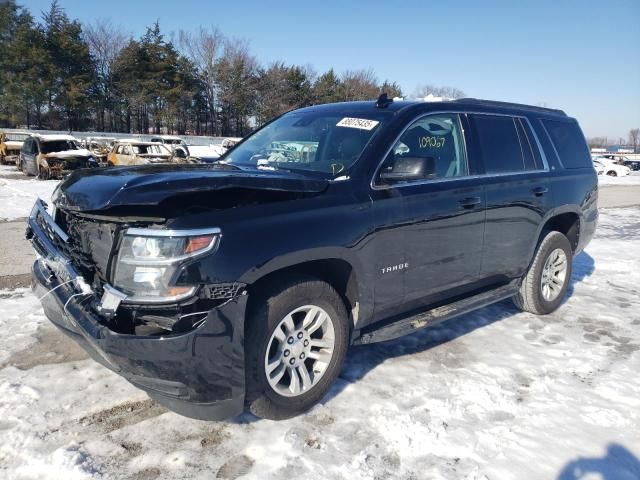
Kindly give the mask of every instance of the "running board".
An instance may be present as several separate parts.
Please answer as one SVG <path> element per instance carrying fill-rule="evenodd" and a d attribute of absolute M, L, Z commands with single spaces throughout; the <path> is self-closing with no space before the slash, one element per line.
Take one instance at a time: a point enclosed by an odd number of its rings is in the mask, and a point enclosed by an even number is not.
<path fill-rule="evenodd" d="M 517 293 L 519 286 L 519 281 L 515 280 L 506 285 L 487 291 L 435 308 L 428 310 L 403 318 L 379 328 L 367 332 L 363 332 L 359 338 L 355 340 L 354 345 L 375 343 L 395 339 L 412 333 L 418 330 L 435 325 L 455 317 L 511 297 Z"/>

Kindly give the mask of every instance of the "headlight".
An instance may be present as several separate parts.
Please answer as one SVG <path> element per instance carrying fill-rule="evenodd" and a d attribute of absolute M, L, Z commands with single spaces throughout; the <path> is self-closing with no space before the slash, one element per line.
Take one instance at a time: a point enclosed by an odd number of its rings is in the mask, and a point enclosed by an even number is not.
<path fill-rule="evenodd" d="M 200 230 L 168 230 L 131 228 L 125 232 L 120 248 L 114 273 L 114 286 L 127 295 L 127 302 L 155 303 L 176 301 L 190 296 L 195 292 L 196 286 L 172 286 L 172 281 L 184 261 L 204 254 L 216 248 L 220 238 L 220 230 L 216 228 Z"/>

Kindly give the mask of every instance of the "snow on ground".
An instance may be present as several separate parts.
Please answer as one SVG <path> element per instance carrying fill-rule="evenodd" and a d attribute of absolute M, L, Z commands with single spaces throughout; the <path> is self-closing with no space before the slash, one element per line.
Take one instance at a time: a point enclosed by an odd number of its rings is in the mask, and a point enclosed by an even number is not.
<path fill-rule="evenodd" d="M 24 176 L 24 174 L 16 168 L 16 166 L 12 164 L 8 164 L 10 165 L 0 165 L 0 176 L 5 177 L 7 176 L 16 177 Z"/>
<path fill-rule="evenodd" d="M 58 184 L 60 180 L 50 180 L 44 181 L 35 179 L 34 177 L 24 178 L 8 178 L 3 169 L 0 173 L 0 221 L 9 221 L 28 216 L 36 199 L 39 197 L 46 201 L 49 200 L 53 191 Z"/>
<path fill-rule="evenodd" d="M 518 312 L 508 300 L 397 341 L 351 349 L 339 382 L 315 409 L 297 418 L 279 422 L 259 420 L 247 414 L 227 422 L 197 422 L 163 410 L 125 381 L 81 354 L 46 321 L 35 297 L 27 290 L 0 293 L 0 353 L 0 477 L 8 479 L 118 479 L 233 478 L 266 479 L 289 478 L 322 479 L 561 479 L 640 479 L 640 209 L 614 209 L 602 212 L 597 237 L 575 260 L 569 300 L 554 314 L 542 317 Z"/>
<path fill-rule="evenodd" d="M 613 177 L 605 175 L 598 175 L 598 179 L 599 185 L 603 186 L 614 185 L 640 185 L 640 171 L 632 171 L 629 175 L 625 176 L 617 177 Z"/>

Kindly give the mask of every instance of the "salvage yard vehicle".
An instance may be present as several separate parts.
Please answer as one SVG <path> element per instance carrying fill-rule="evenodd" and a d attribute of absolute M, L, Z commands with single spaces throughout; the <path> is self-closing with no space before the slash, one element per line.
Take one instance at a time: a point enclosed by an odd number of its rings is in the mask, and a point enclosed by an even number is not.
<path fill-rule="evenodd" d="M 31 134 L 24 142 L 18 159 L 17 168 L 27 175 L 35 175 L 44 180 L 62 177 L 69 172 L 80 169 L 98 167 L 98 162 L 90 151 L 80 148 L 77 139 L 69 135 L 59 134 Z"/>
<path fill-rule="evenodd" d="M 185 141 L 181 138 L 177 136 L 167 135 L 161 135 L 151 138 L 151 142 L 161 143 L 167 146 L 173 152 L 180 150 L 183 152 L 185 157 L 190 155 L 189 148 Z"/>
<path fill-rule="evenodd" d="M 173 152 L 168 149 L 164 144 L 156 142 L 149 142 L 130 139 L 132 140 L 119 140 L 114 143 L 110 152 L 107 158 L 107 165 L 112 166 L 143 165 L 146 164 L 171 163 L 194 163 L 198 161 L 188 157 L 185 153 L 180 150 Z"/>
<path fill-rule="evenodd" d="M 3 164 L 11 163 L 15 164 L 18 160 L 21 148 L 25 139 L 29 136 L 29 132 L 4 132 L 0 131 L 0 164 L 5 165 Z"/>
<path fill-rule="evenodd" d="M 89 150 L 94 156 L 102 167 L 107 164 L 107 157 L 112 147 L 116 140 L 116 138 L 112 137 L 87 137 L 83 143 L 85 148 Z"/>
<path fill-rule="evenodd" d="M 603 174 L 614 177 L 619 176 L 624 176 L 629 175 L 631 169 L 624 165 L 620 165 L 611 160 L 604 157 L 596 157 L 593 161 L 594 166 L 598 175 Z"/>
<path fill-rule="evenodd" d="M 377 102 L 351 102 L 313 106 L 289 112 L 250 135 L 219 161 L 209 165 L 150 165 L 73 173 L 53 192 L 53 213 L 38 199 L 28 221 L 27 234 L 39 256 L 33 266 L 33 287 L 49 319 L 103 365 L 117 372 L 167 408 L 187 416 L 204 419 L 224 419 L 248 409 L 259 417 L 279 419 L 302 413 L 322 399 L 338 375 L 349 345 L 388 341 L 510 297 L 521 310 L 544 316 L 561 306 L 570 282 L 573 257 L 585 248 L 596 229 L 598 182 L 584 137 L 577 121 L 559 110 L 465 98 L 435 103 L 392 101 L 382 95 Z M 283 145 L 309 145 L 305 155 L 282 158 Z"/>

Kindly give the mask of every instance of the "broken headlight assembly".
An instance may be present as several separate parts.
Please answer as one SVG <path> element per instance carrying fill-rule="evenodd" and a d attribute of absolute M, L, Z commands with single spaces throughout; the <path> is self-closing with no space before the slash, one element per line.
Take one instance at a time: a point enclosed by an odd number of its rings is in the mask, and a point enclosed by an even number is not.
<path fill-rule="evenodd" d="M 173 286 L 172 281 L 183 264 L 189 260 L 214 250 L 218 245 L 221 234 L 218 228 L 195 230 L 168 230 L 137 228 L 130 228 L 125 231 L 119 250 L 113 279 L 114 287 L 127 295 L 127 302 L 150 303 L 164 303 L 178 301 L 194 294 L 197 286 Z"/>

